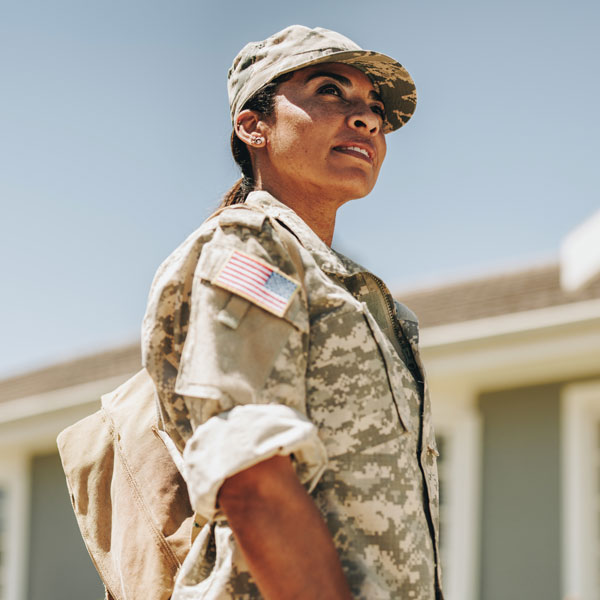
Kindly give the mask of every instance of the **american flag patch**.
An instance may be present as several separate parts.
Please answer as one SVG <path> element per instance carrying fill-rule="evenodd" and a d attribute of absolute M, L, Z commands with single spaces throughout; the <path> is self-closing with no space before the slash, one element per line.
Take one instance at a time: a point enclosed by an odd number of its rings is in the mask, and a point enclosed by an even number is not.
<path fill-rule="evenodd" d="M 266 263 L 239 251 L 235 250 L 228 259 L 215 279 L 213 283 L 245 298 L 276 315 L 282 317 L 285 313 L 292 300 L 295 293 L 299 287 L 299 283 Z"/>

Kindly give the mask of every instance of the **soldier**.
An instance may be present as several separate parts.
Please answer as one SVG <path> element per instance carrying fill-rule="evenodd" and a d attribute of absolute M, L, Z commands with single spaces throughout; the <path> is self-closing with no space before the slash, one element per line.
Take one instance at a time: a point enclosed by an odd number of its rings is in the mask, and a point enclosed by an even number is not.
<path fill-rule="evenodd" d="M 235 59 L 227 77 L 233 131 L 230 144 L 243 176 L 226 195 L 220 212 L 208 220 L 161 265 L 153 283 L 143 327 L 143 361 L 155 383 L 162 422 L 182 468 L 196 516 L 196 537 L 176 580 L 172 599 L 388 599 L 440 600 L 441 590 L 438 544 L 438 496 L 435 442 L 427 393 L 419 356 L 417 319 L 409 309 L 395 302 L 382 280 L 330 248 L 337 209 L 347 201 L 366 196 L 375 184 L 386 153 L 385 134 L 402 127 L 414 112 L 416 97 L 413 80 L 401 65 L 385 55 L 363 50 L 345 36 L 325 29 L 291 26 L 263 41 L 246 45 Z"/>

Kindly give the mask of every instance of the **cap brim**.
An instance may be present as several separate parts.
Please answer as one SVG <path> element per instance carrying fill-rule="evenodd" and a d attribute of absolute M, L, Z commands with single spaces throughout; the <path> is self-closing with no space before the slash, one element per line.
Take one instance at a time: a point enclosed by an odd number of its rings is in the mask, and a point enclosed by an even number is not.
<path fill-rule="evenodd" d="M 350 65 L 364 72 L 371 80 L 378 89 L 385 107 L 386 115 L 384 129 L 386 133 L 396 130 L 406 124 L 415 111 L 417 98 L 415 84 L 407 70 L 399 63 L 387 55 L 367 50 L 336 51 L 302 63 L 278 74 L 294 71 L 316 64 L 336 62 Z"/>

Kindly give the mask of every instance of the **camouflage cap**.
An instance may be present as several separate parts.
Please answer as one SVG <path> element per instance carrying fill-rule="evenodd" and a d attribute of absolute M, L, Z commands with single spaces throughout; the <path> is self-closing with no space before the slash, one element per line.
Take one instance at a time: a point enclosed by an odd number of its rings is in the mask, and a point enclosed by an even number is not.
<path fill-rule="evenodd" d="M 237 55 L 228 73 L 228 90 L 231 115 L 233 124 L 247 101 L 265 85 L 280 75 L 319 63 L 335 62 L 348 64 L 359 69 L 369 77 L 381 96 L 386 110 L 386 121 L 383 128 L 386 133 L 402 127 L 412 116 L 416 105 L 416 91 L 414 82 L 405 68 L 392 58 L 376 52 L 365 50 L 346 37 L 333 31 L 318 27 L 313 29 L 298 25 L 292 25 L 262 41 L 248 43 Z"/>

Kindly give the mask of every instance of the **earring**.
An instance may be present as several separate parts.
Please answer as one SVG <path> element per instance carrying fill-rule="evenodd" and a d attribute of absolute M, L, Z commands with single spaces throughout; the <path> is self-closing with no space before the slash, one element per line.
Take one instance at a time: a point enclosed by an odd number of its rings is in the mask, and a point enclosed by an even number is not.
<path fill-rule="evenodd" d="M 261 145 L 263 142 L 264 141 L 262 137 L 258 136 L 256 137 L 252 137 L 251 142 L 254 145 Z"/>

